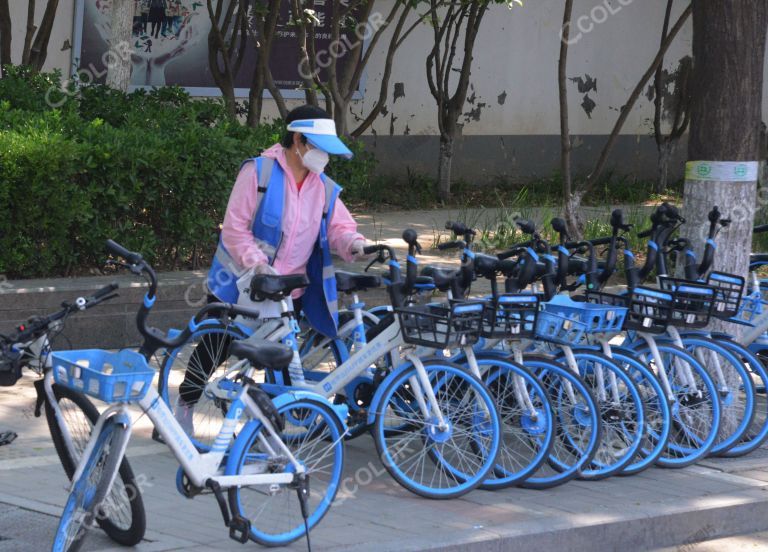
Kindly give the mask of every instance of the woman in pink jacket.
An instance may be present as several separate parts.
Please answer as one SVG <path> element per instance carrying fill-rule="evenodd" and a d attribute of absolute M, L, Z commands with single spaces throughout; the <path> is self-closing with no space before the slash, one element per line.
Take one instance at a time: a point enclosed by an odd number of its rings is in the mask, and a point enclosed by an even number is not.
<path fill-rule="evenodd" d="M 235 303 L 239 298 L 238 280 L 246 281 L 254 274 L 305 274 L 312 255 L 318 255 L 321 243 L 327 249 L 325 259 L 329 259 L 331 250 L 348 262 L 362 255 L 366 242 L 345 205 L 338 197 L 339 187 L 323 174 L 331 154 L 352 158 L 352 153 L 336 135 L 335 123 L 326 112 L 319 108 L 307 105 L 292 110 L 286 118 L 287 128 L 282 141 L 263 152 L 260 157 L 243 163 L 231 194 L 225 216 L 218 248 L 208 278 L 208 287 L 213 299 Z M 229 344 L 200 343 L 191 357 L 184 380 L 180 386 L 176 417 L 189 434 L 193 431 L 193 410 L 211 373 L 224 358 L 213 358 L 213 351 L 224 352 Z M 335 288 L 332 297 L 328 297 L 327 281 L 318 282 L 316 277 L 307 292 L 312 304 L 335 305 Z M 293 292 L 294 308 L 298 313 L 303 303 L 310 322 L 314 322 L 308 302 L 300 299 L 305 290 L 297 290 Z M 269 206 L 281 205 L 280 213 L 268 212 Z M 269 221 L 279 220 L 279 228 L 271 228 Z M 213 335 L 209 339 L 222 339 Z"/>

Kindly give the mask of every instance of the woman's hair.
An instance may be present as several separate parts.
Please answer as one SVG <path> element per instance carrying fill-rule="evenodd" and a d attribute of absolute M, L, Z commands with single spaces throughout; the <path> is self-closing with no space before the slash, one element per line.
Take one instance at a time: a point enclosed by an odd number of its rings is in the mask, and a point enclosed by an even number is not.
<path fill-rule="evenodd" d="M 287 126 L 294 121 L 298 120 L 319 119 L 331 119 L 330 115 L 324 110 L 318 107 L 310 105 L 304 105 L 294 109 L 288 113 L 285 122 Z M 290 148 L 293 143 L 293 136 L 295 131 L 286 131 L 281 141 L 281 145 L 286 148 Z M 302 135 L 302 143 L 306 144 L 307 141 L 306 137 Z"/>

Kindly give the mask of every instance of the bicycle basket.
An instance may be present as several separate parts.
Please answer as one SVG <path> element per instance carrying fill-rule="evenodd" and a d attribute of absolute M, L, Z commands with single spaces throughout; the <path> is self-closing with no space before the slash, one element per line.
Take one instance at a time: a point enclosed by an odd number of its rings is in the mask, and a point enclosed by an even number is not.
<path fill-rule="evenodd" d="M 637 286 L 631 292 L 629 298 L 629 309 L 625 323 L 625 329 L 655 334 L 664 333 L 670 323 L 674 304 L 674 294 L 642 286 Z"/>
<path fill-rule="evenodd" d="M 761 316 L 765 311 L 767 302 L 762 297 L 759 291 L 743 297 L 740 303 L 738 312 L 728 320 L 739 324 L 753 327 L 755 319 Z"/>
<path fill-rule="evenodd" d="M 12 349 L 9 345 L 2 344 L 0 347 L 0 386 L 6 387 L 15 385 L 20 378 L 22 370 L 21 353 Z"/>
<path fill-rule="evenodd" d="M 489 299 L 486 303 L 483 320 L 483 325 L 481 335 L 486 338 L 497 339 L 522 339 L 534 337 L 539 307 L 539 296 L 532 294 L 503 294 L 494 299 Z"/>
<path fill-rule="evenodd" d="M 714 288 L 705 284 L 682 279 L 667 277 L 659 277 L 659 283 L 662 290 L 674 292 L 674 301 L 671 316 L 670 324 L 677 327 L 702 328 L 708 325 L 715 303 L 716 294 Z"/>
<path fill-rule="evenodd" d="M 607 338 L 622 331 L 623 326 L 627 311 L 626 307 L 582 302 L 577 302 L 564 295 L 557 295 L 552 301 L 542 304 L 542 310 L 539 314 L 536 330 L 537 337 L 544 340 L 565 345 L 577 345 L 585 342 L 588 336 L 599 336 L 603 338 Z"/>
<path fill-rule="evenodd" d="M 719 272 L 711 272 L 708 277 L 706 283 L 715 290 L 715 303 L 711 315 L 721 319 L 729 319 L 737 315 L 745 285 L 745 279 L 741 276 Z"/>
<path fill-rule="evenodd" d="M 148 366 L 144 357 L 135 352 L 127 350 L 116 352 L 93 349 L 56 352 L 52 353 L 53 375 L 56 383 L 109 403 L 138 401 L 145 396 L 154 379 L 155 371 Z"/>
<path fill-rule="evenodd" d="M 399 317 L 403 339 L 407 343 L 437 349 L 447 349 L 464 345 L 472 345 L 478 341 L 482 327 L 485 303 L 478 301 L 454 302 L 448 305 L 431 304 L 398 308 L 394 309 Z"/>

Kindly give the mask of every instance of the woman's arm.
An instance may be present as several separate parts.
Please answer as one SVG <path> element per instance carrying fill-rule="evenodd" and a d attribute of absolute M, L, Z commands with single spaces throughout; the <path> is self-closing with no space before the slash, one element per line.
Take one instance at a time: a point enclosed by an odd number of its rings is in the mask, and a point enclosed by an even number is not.
<path fill-rule="evenodd" d="M 222 241 L 227 250 L 237 264 L 246 269 L 268 263 L 268 259 L 255 241 L 252 231 L 252 220 L 256 208 L 258 181 L 254 162 L 248 162 L 241 169 L 230 196 L 221 232 Z"/>
<path fill-rule="evenodd" d="M 364 236 L 357 231 L 357 224 L 352 216 L 342 201 L 337 198 L 332 217 L 329 224 L 328 231 L 329 244 L 332 250 L 347 262 L 351 262 L 355 257 L 352 252 L 352 246 L 357 240 L 365 241 Z"/>

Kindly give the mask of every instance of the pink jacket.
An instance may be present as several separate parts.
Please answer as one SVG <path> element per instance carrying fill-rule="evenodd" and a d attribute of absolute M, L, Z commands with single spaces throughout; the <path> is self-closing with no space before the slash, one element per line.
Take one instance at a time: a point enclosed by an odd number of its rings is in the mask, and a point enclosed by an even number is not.
<path fill-rule="evenodd" d="M 318 237 L 325 197 L 325 188 L 318 174 L 309 173 L 300 191 L 287 164 L 284 150 L 281 145 L 277 144 L 263 152 L 261 156 L 275 159 L 284 170 L 286 181 L 283 221 L 283 239 L 272 267 L 281 275 L 305 273 L 307 263 Z M 268 262 L 267 257 L 255 242 L 252 232 L 251 223 L 256 206 L 258 181 L 254 163 L 248 162 L 241 169 L 230 196 L 221 234 L 224 245 L 236 263 L 245 268 L 249 268 Z M 328 230 L 329 243 L 333 252 L 348 262 L 354 259 L 350 250 L 354 241 L 365 239 L 357 230 L 357 224 L 341 200 L 337 199 Z"/>

